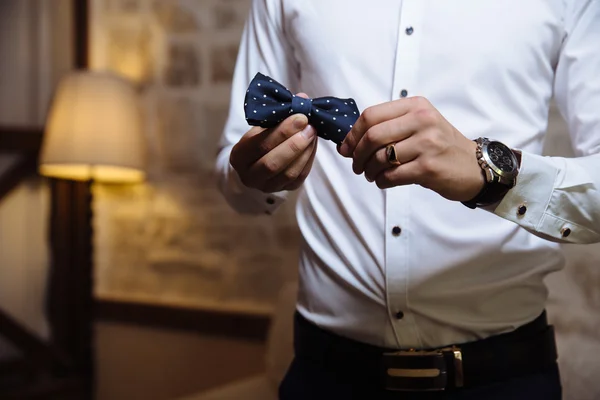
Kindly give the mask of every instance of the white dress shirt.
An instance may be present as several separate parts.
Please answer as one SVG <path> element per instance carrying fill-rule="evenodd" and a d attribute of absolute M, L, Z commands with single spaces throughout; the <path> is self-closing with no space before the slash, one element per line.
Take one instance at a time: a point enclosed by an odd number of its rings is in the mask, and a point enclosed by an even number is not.
<path fill-rule="evenodd" d="M 382 190 L 353 173 L 350 160 L 339 155 L 333 143 L 320 139 L 314 165 L 300 192 L 296 215 L 301 232 L 299 312 L 313 323 L 340 335 L 380 346 L 399 348 L 431 348 L 474 340 L 509 331 L 535 318 L 544 310 L 547 292 L 543 277 L 563 266 L 564 261 L 557 242 L 587 243 L 600 242 L 600 0 L 508 0 L 500 1 L 390 0 L 255 0 L 245 29 L 234 78 L 230 113 L 217 163 L 220 187 L 229 203 L 240 212 L 273 213 L 288 193 L 266 194 L 243 186 L 229 163 L 230 149 L 248 129 L 243 110 L 245 90 L 257 71 L 269 75 L 296 92 L 319 96 L 353 97 L 361 109 L 407 96 L 424 96 L 465 136 L 472 139 L 482 136 L 495 139 L 523 152 L 518 183 L 498 205 L 488 210 L 472 210 L 417 185 Z M 541 157 L 552 95 L 567 122 L 577 158 Z M 517 211 L 522 204 L 528 209 L 521 217 Z"/>

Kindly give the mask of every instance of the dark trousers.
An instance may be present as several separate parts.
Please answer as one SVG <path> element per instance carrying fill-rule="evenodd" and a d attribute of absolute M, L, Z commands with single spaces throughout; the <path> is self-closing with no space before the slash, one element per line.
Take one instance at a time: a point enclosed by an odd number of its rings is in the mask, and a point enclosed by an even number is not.
<path fill-rule="evenodd" d="M 558 367 L 556 363 L 534 373 L 506 379 L 487 385 L 436 392 L 394 392 L 383 389 L 377 373 L 362 372 L 354 374 L 346 365 L 338 367 L 331 363 L 325 364 L 316 360 L 309 354 L 298 354 L 299 347 L 296 345 L 296 355 L 279 389 L 279 400 L 288 400 L 420 400 L 428 399 L 461 400 L 561 400 L 562 392 Z M 296 340 L 299 335 L 297 323 L 296 326 Z M 311 347 L 309 342 L 307 346 L 301 346 L 306 349 Z"/>
<path fill-rule="evenodd" d="M 390 392 L 357 380 L 349 380 L 339 376 L 333 371 L 296 358 L 292 363 L 288 372 L 280 387 L 279 394 L 279 400 L 417 400 L 508 400 L 560 400 L 562 396 L 558 367 L 555 366 L 547 370 L 534 374 L 496 383 L 491 385 L 445 392 L 424 392 L 420 393 L 406 392 Z"/>

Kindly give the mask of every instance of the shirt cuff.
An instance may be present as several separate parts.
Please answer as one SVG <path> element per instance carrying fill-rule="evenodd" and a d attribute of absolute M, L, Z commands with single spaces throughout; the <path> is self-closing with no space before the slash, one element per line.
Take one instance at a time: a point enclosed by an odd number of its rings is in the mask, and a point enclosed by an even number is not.
<path fill-rule="evenodd" d="M 273 214 L 286 200 L 289 195 L 289 191 L 282 191 L 274 193 L 265 193 L 259 190 L 247 187 L 242 182 L 236 170 L 229 164 L 228 182 L 229 192 L 238 198 L 254 203 L 252 208 L 259 207 L 259 212 L 261 211 L 269 215 Z"/>
<path fill-rule="evenodd" d="M 549 226 L 546 212 L 554 190 L 556 181 L 559 171 L 558 167 L 553 163 L 550 158 L 523 152 L 521 161 L 521 165 L 516 185 L 508 191 L 502 200 L 493 211 L 497 215 L 503 218 L 514 222 L 531 231 L 543 233 L 552 237 L 561 238 L 560 228 L 557 232 L 555 226 Z"/>

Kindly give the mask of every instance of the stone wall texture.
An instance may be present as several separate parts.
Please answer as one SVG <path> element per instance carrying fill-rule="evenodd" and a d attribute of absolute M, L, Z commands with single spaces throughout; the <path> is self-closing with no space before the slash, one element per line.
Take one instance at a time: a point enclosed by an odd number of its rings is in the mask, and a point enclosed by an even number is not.
<path fill-rule="evenodd" d="M 295 278 L 299 235 L 295 223 L 292 202 L 272 217 L 243 217 L 230 210 L 217 190 L 212 173 L 218 142 L 227 114 L 230 84 L 244 21 L 250 4 L 250 0 L 94 0 L 93 5 L 92 68 L 111 70 L 128 77 L 138 85 L 144 112 L 147 136 L 148 181 L 137 187 L 95 186 L 97 294 L 103 297 L 250 312 L 269 313 L 281 284 Z"/>
<path fill-rule="evenodd" d="M 148 141 L 149 177 L 145 184 L 134 187 L 96 187 L 97 291 L 99 296 L 199 307 L 210 307 L 269 313 L 282 282 L 294 280 L 296 274 L 298 239 L 291 200 L 273 217 L 242 217 L 231 211 L 218 193 L 211 175 L 217 144 L 227 113 L 231 77 L 244 19 L 251 0 L 93 0 L 93 67 L 107 68 L 127 76 L 139 85 L 144 111 Z M 600 399 L 600 365 L 596 356 L 600 351 L 600 246 L 564 246 L 568 262 L 566 269 L 549 277 L 550 296 L 549 314 L 556 325 L 566 400 Z M 551 113 L 547 154 L 571 156 L 567 130 L 554 107 Z"/>

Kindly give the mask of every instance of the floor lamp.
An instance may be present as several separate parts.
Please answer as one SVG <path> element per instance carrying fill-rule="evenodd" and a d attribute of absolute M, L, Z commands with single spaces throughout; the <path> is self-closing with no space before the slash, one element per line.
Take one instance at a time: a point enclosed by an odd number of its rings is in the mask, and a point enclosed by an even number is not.
<path fill-rule="evenodd" d="M 91 186 L 93 182 L 119 184 L 142 182 L 144 178 L 143 139 L 137 93 L 129 82 L 111 73 L 80 70 L 69 74 L 62 79 L 56 91 L 48 117 L 40 154 L 39 173 L 49 178 L 52 189 L 52 205 L 50 227 L 51 262 L 61 268 L 50 268 L 54 275 L 49 277 L 48 293 L 60 293 L 65 295 L 51 297 L 46 305 L 53 336 L 52 341 L 75 361 L 75 367 L 89 383 L 86 389 L 89 398 L 93 398 L 94 357 L 93 344 L 93 264 L 92 195 Z"/>

